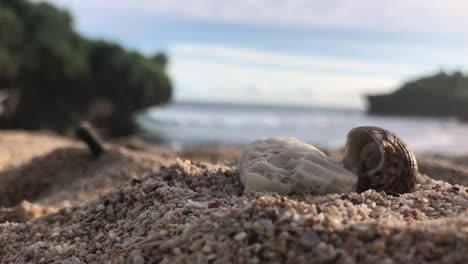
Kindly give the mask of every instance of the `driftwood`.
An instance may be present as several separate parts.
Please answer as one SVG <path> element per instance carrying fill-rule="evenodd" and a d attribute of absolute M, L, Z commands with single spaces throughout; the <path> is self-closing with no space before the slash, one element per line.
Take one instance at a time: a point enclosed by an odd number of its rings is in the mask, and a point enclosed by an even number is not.
<path fill-rule="evenodd" d="M 98 134 L 94 129 L 91 124 L 87 122 L 83 122 L 76 130 L 75 133 L 76 137 L 86 143 L 86 144 L 88 148 L 95 158 L 99 158 L 105 151 L 104 145 L 101 139 Z"/>

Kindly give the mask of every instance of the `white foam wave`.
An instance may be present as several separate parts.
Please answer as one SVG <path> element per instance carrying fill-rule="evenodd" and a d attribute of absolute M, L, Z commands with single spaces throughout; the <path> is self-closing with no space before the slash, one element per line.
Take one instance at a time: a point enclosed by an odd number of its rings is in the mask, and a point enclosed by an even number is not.
<path fill-rule="evenodd" d="M 468 134 L 468 126 L 453 119 L 387 118 L 366 116 L 363 112 L 356 111 L 286 108 L 282 107 L 236 106 L 227 106 L 203 104 L 175 104 L 166 108 L 155 108 L 150 110 L 139 119 L 140 123 L 146 130 L 165 138 L 172 144 L 199 144 L 210 143 L 245 144 L 259 138 L 277 136 L 292 136 L 308 142 L 331 148 L 344 146 L 347 132 L 353 127 L 367 125 L 372 125 L 386 128 L 394 132 L 402 138 L 417 152 L 428 152 L 452 154 L 463 154 L 468 153 L 468 143 L 465 139 Z"/>

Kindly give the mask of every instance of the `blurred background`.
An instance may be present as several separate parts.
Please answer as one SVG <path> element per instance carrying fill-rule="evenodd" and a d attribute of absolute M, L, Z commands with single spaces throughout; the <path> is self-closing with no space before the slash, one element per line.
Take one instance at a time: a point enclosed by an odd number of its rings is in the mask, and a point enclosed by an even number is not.
<path fill-rule="evenodd" d="M 468 3 L 456 0 L 440 1 L 406 1 L 338 0 L 320 1 L 298 0 L 267 1 L 167 0 L 52 0 L 48 1 L 0 0 L 0 129 L 45 130 L 67 135 L 82 121 L 90 121 L 108 138 L 138 135 L 153 142 L 175 146 L 192 145 L 246 144 L 258 138 L 276 136 L 292 136 L 325 148 L 338 148 L 344 145 L 347 131 L 356 126 L 373 125 L 384 127 L 397 133 L 417 152 L 456 154 L 468 153 L 468 78 L 465 74 L 468 66 L 468 16 Z"/>

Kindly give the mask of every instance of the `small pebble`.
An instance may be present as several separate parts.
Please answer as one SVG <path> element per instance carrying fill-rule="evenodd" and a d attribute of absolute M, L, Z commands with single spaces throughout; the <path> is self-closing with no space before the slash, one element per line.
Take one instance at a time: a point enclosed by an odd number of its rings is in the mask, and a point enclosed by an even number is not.
<path fill-rule="evenodd" d="M 247 236 L 248 235 L 244 232 L 240 232 L 242 233 L 238 233 L 234 238 L 237 242 L 238 241 L 245 239 Z"/>

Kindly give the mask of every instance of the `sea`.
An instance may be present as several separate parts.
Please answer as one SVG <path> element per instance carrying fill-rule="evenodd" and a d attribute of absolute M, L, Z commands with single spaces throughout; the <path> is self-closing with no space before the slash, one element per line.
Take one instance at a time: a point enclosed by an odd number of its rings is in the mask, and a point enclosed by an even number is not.
<path fill-rule="evenodd" d="M 447 155 L 461 155 L 468 154 L 468 124 L 461 122 L 454 118 L 383 117 L 367 115 L 364 110 L 315 107 L 219 103 L 197 102 L 175 102 L 169 105 L 161 107 L 152 107 L 141 113 L 136 118 L 138 123 L 143 129 L 144 133 L 148 138 L 158 142 L 176 147 L 187 145 L 203 145 L 220 144 L 243 145 L 260 138 L 275 137 L 294 137 L 311 144 L 325 148 L 339 148 L 344 146 L 349 129 L 360 126 L 378 126 L 389 130 L 395 133 L 401 138 L 417 153 L 429 153 Z"/>

